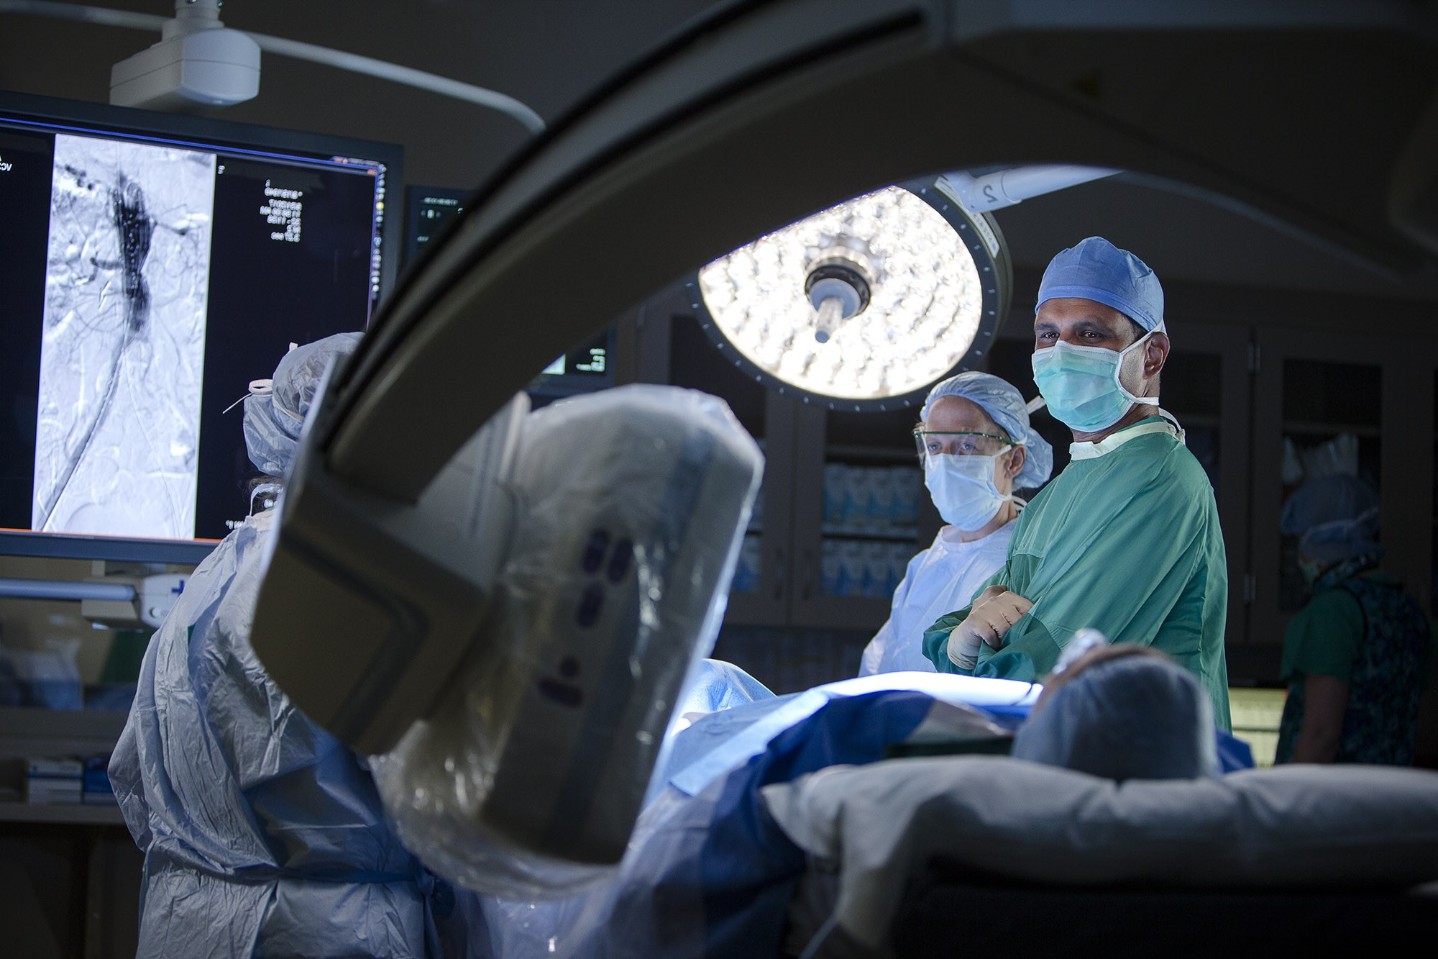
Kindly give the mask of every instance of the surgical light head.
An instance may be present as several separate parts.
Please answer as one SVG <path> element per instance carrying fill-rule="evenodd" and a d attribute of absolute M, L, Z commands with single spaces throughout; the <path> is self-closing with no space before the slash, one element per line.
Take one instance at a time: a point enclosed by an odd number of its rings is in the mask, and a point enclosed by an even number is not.
<path fill-rule="evenodd" d="M 927 420 L 934 402 L 945 396 L 957 396 L 975 403 L 1006 432 L 1013 442 L 1026 448 L 1025 465 L 1014 481 L 1015 487 L 1026 489 L 1037 488 L 1049 479 L 1052 467 L 1052 449 L 1050 444 L 1032 428 L 1026 403 L 1016 388 L 1002 378 L 980 371 L 966 371 L 943 380 L 931 389 L 921 411 L 921 420 Z"/>
<path fill-rule="evenodd" d="M 1035 312 L 1050 298 L 1084 298 L 1104 304 L 1124 314 L 1148 332 L 1164 329 L 1164 297 L 1162 287 L 1153 271 L 1138 257 L 1101 237 L 1093 236 L 1055 255 L 1043 274 L 1035 306 Z"/>
<path fill-rule="evenodd" d="M 967 355 L 982 356 L 1006 305 L 1010 275 L 1006 248 L 992 220 L 962 209 L 926 181 L 887 187 L 835 205 L 766 234 L 701 268 L 689 285 L 694 307 L 708 313 L 703 329 L 740 368 L 781 391 L 802 390 L 835 409 L 889 409 L 916 404 L 919 391 L 955 368 Z"/>

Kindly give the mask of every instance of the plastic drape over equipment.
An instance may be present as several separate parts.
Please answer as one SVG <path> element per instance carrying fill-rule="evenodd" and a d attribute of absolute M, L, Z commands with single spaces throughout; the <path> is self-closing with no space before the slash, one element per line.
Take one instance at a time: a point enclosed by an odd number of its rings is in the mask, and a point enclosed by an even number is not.
<path fill-rule="evenodd" d="M 274 514 L 261 513 L 227 536 L 197 569 L 145 655 L 134 703 L 108 768 L 119 807 L 138 846 L 145 852 L 145 878 L 137 950 L 139 957 L 266 955 L 341 955 L 434 956 L 439 950 L 434 916 L 443 911 L 434 880 L 393 832 L 363 761 L 306 718 L 268 677 L 249 646 L 249 625 Z"/>
<path fill-rule="evenodd" d="M 474 890 L 543 896 L 582 885 L 605 873 L 624 853 L 687 676 L 713 647 L 741 541 L 762 472 L 761 452 L 723 402 L 701 393 L 670 387 L 635 385 L 562 401 L 528 415 L 523 426 L 514 476 L 516 495 L 513 535 L 496 583 L 492 612 L 439 705 L 374 766 L 381 795 L 404 842 L 438 873 Z"/>

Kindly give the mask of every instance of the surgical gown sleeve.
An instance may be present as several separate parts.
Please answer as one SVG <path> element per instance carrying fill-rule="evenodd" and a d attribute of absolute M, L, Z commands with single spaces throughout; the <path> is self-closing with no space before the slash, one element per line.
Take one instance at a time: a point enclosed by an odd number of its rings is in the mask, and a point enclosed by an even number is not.
<path fill-rule="evenodd" d="M 1169 435 L 1153 433 L 1137 437 L 1102 456 L 1073 462 L 1039 494 L 1021 516 L 1007 562 L 993 580 L 1034 602 L 1034 607 L 1011 627 L 1000 650 L 982 647 L 973 675 L 1036 681 L 1053 668 L 1060 651 L 1078 630 L 1092 626 L 1113 641 L 1155 646 L 1195 673 L 1211 695 L 1219 728 L 1230 728 L 1224 643 L 1227 597 L 1226 558 L 1212 490 L 1202 469 L 1189 451 Z M 925 635 L 925 653 L 942 671 L 959 671 L 948 659 L 943 641 L 948 633 L 932 627 Z"/>

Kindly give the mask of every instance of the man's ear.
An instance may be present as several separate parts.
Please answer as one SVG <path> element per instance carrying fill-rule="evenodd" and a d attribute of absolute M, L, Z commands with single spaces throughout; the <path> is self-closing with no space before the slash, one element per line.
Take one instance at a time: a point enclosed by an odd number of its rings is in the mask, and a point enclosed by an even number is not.
<path fill-rule="evenodd" d="M 1166 361 L 1171 345 L 1166 333 L 1159 331 L 1153 331 L 1144 349 L 1144 375 L 1147 380 L 1158 376 Z"/>

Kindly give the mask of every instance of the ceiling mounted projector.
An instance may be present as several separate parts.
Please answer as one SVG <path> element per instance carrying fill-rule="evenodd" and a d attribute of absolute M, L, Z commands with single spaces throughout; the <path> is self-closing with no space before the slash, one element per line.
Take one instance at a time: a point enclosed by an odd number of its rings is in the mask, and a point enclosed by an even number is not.
<path fill-rule="evenodd" d="M 254 98 L 259 91 L 260 45 L 242 31 L 225 28 L 218 17 L 221 0 L 176 0 L 176 16 L 164 22 L 161 41 L 111 67 L 110 103 L 120 106 L 176 111 L 231 105 Z"/>

